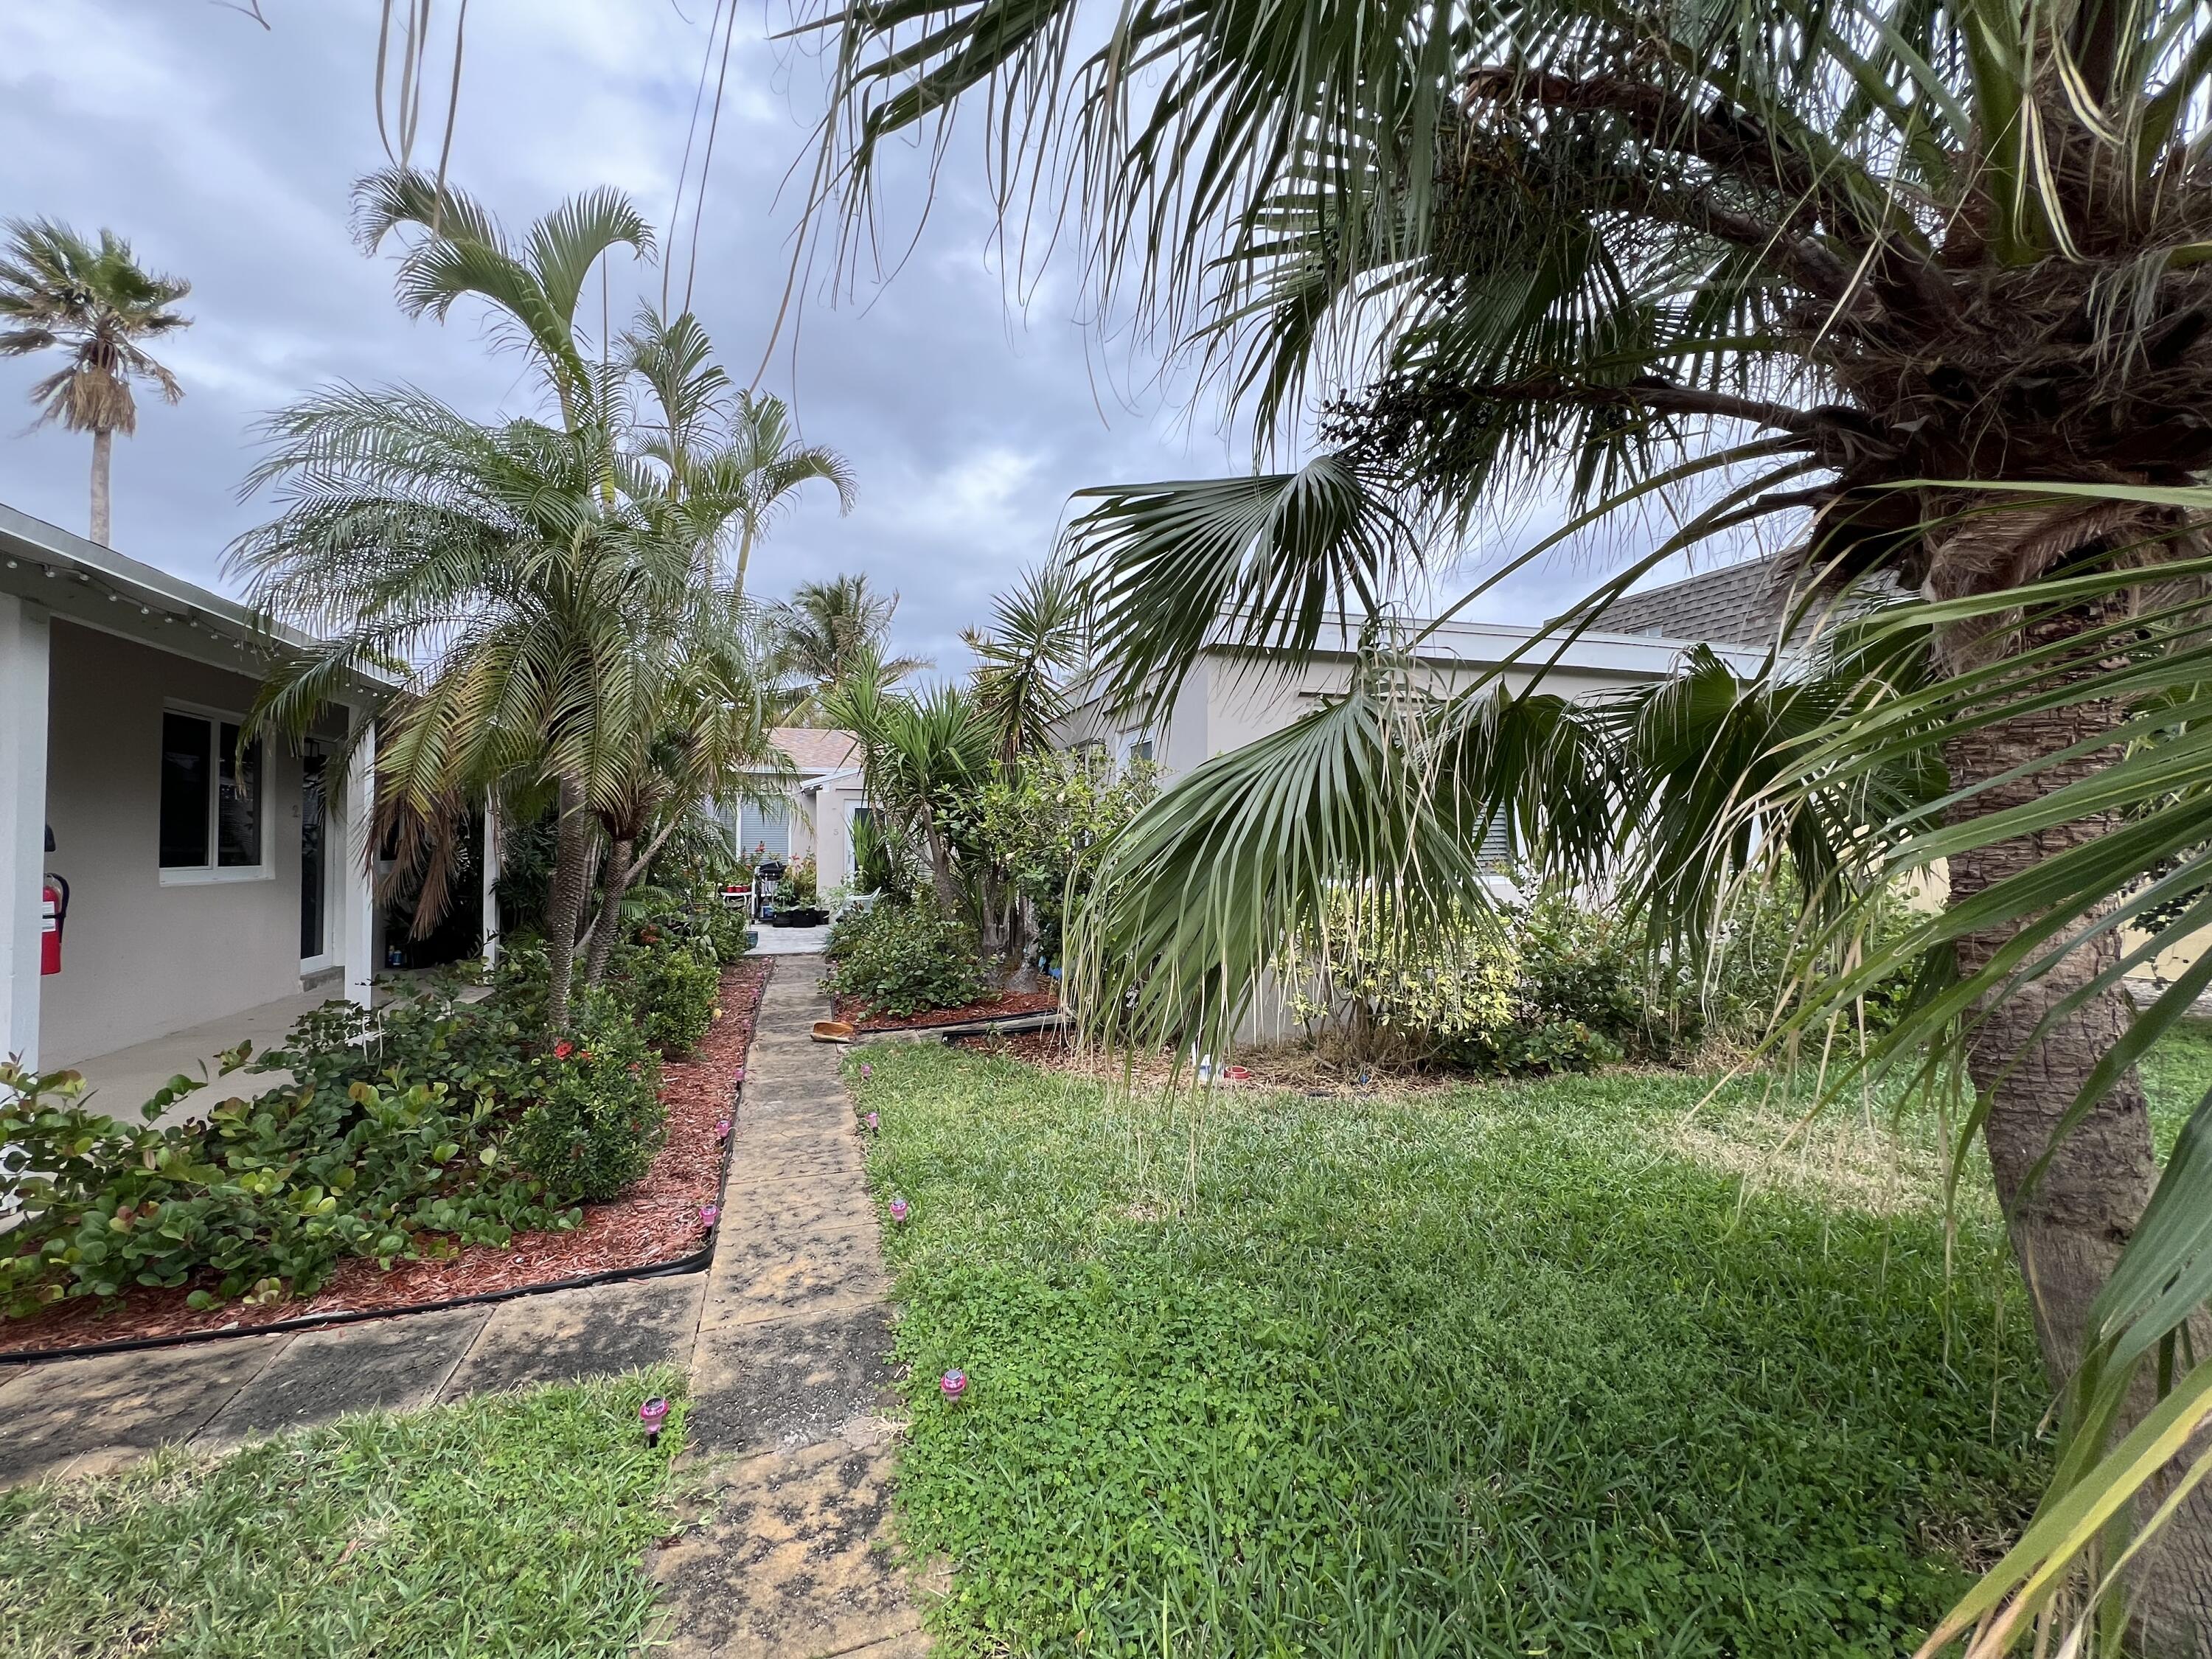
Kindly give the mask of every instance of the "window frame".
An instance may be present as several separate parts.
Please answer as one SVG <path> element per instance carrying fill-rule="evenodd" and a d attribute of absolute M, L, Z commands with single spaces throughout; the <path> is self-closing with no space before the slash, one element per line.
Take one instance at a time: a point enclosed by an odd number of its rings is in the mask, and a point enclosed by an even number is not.
<path fill-rule="evenodd" d="M 157 839 L 156 864 L 160 886 L 191 886 L 275 880 L 274 826 L 270 820 L 272 746 L 264 739 L 257 739 L 262 755 L 257 778 L 256 819 L 260 832 L 259 863 L 250 865 L 221 865 L 222 727 L 226 723 L 244 726 L 243 714 L 175 698 L 164 698 L 160 708 L 164 720 L 172 714 L 205 721 L 210 728 L 210 769 L 208 784 L 208 865 L 167 866 L 160 864 L 160 849 Z M 155 815 L 157 825 L 161 816 L 161 768 L 157 758 Z"/>

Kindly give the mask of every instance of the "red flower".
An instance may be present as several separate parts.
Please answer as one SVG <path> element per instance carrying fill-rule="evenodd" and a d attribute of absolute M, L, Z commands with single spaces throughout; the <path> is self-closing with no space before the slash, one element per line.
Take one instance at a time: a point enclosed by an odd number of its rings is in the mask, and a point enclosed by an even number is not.
<path fill-rule="evenodd" d="M 574 1053 L 574 1045 L 568 1041 L 562 1040 L 555 1045 L 554 1052 L 556 1059 L 567 1060 Z"/>

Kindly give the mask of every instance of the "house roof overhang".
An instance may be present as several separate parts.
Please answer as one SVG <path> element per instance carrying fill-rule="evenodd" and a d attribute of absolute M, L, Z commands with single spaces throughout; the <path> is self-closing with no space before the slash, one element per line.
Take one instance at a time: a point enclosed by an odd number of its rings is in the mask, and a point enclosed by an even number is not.
<path fill-rule="evenodd" d="M 847 768 L 808 777 L 800 784 L 799 793 L 813 793 L 818 792 L 822 787 L 850 780 L 858 780 L 863 776 L 862 768 Z"/>
<path fill-rule="evenodd" d="M 69 622 L 256 678 L 289 652 L 309 650 L 317 643 L 310 635 L 262 617 L 240 603 L 0 503 L 0 592 L 13 593 Z M 349 677 L 352 688 L 364 700 L 380 698 L 400 684 L 395 677 L 367 671 Z"/>

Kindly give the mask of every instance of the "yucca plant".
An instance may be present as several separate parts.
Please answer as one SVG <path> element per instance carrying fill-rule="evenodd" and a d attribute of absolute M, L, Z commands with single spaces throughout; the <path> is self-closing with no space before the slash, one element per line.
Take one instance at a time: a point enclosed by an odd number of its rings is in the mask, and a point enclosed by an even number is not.
<path fill-rule="evenodd" d="M 1621 8 L 1591 1 L 1143 0 L 1094 13 L 1074 0 L 861 1 L 824 15 L 842 71 L 818 187 L 861 223 L 886 137 L 981 103 L 1006 210 L 1073 203 L 1096 297 L 1151 319 L 1273 443 L 1317 447 L 1294 471 L 1095 490 L 1073 530 L 1118 696 L 1163 706 L 1207 645 L 1272 649 L 1293 666 L 1343 611 L 1366 643 L 1366 665 L 1341 700 L 1171 789 L 1116 851 L 1085 923 L 1097 993 L 1132 992 L 1145 1037 L 1231 1024 L 1278 942 L 1318 925 L 1336 891 L 1375 891 L 1416 933 L 1474 886 L 1476 837 L 1502 811 L 1558 866 L 1624 882 L 1666 939 L 1693 951 L 1730 891 L 1785 848 L 1808 896 L 1801 986 L 1776 1002 L 1783 1032 L 1844 1006 L 1878 969 L 1853 930 L 1894 880 L 1916 872 L 1947 881 L 1950 907 L 1906 941 L 1928 977 L 1921 1009 L 1877 1048 L 1894 1064 L 1962 1069 L 2027 1285 L 2068 1439 L 2046 1515 L 1942 1638 L 2003 1647 L 2063 1607 L 2100 1609 L 2084 1641 L 2131 1623 L 2154 1651 L 2212 1651 L 2212 1502 L 2186 1484 L 2206 1407 L 2212 1195 L 2195 1124 L 2161 1173 L 2131 1061 L 2212 975 L 2207 967 L 2138 1018 L 2120 981 L 2146 875 L 2163 903 L 2204 885 L 2203 525 L 2212 492 L 2212 13 L 2188 0 L 1727 0 Z M 1815 670 L 1798 648 L 1746 683 L 1710 664 L 1610 723 L 1527 690 L 1428 697 L 1390 621 L 1429 550 L 1540 484 L 1569 495 L 1568 524 L 1526 557 L 1640 501 L 1674 507 L 1678 526 L 1555 625 L 1565 639 L 1658 562 L 1755 525 L 1783 534 L 1803 596 L 1864 583 L 1920 597 Z"/>

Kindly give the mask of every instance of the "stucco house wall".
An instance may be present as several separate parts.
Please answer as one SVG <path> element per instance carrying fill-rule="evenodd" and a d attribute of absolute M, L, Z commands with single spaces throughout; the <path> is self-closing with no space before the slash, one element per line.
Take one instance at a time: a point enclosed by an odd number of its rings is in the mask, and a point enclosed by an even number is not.
<path fill-rule="evenodd" d="M 865 804 L 865 791 L 856 773 L 831 775 L 808 787 L 804 795 L 811 828 L 813 854 L 816 858 L 817 887 L 824 894 L 849 886 L 853 874 L 850 819 L 852 809 Z"/>
<path fill-rule="evenodd" d="M 41 1061 L 61 1066 L 297 993 L 301 986 L 301 757 L 286 744 L 264 744 L 261 868 L 208 876 L 161 871 L 158 854 L 163 713 L 175 705 L 236 718 L 252 704 L 256 681 L 57 618 L 52 624 L 46 818 L 56 844 L 46 862 L 72 885 L 62 972 L 44 981 L 40 1030 Z M 337 921 L 325 902 L 325 927 Z"/>
<path fill-rule="evenodd" d="M 1218 647 L 1202 653 L 1165 715 L 1148 722 L 1133 714 L 1110 716 L 1095 702 L 1079 706 L 1061 732 L 1065 744 L 1102 743 L 1117 762 L 1148 749 L 1165 784 L 1187 775 L 1200 764 L 1285 727 L 1350 684 L 1357 660 L 1351 649 L 1322 649 L 1302 665 L 1288 668 L 1279 657 Z M 1672 671 L 1686 646 L 1680 641 L 1656 637 L 1592 634 L 1574 643 L 1542 674 L 1543 689 L 1577 700 L 1662 678 Z M 1497 624 L 1450 624 L 1438 629 L 1415 663 L 1415 677 L 1425 690 L 1441 698 L 1463 690 L 1527 646 L 1534 629 Z M 1498 677 L 1514 690 L 1524 689 L 1535 673 L 1515 665 Z M 1759 652 L 1723 646 L 1722 654 L 1747 668 L 1758 659 Z"/>

